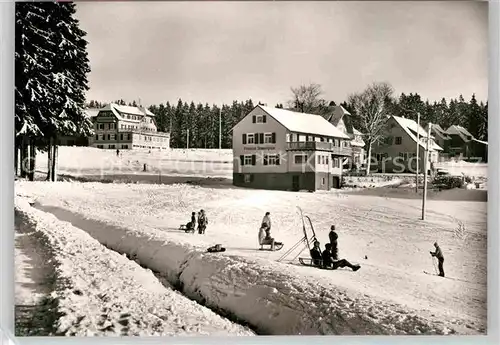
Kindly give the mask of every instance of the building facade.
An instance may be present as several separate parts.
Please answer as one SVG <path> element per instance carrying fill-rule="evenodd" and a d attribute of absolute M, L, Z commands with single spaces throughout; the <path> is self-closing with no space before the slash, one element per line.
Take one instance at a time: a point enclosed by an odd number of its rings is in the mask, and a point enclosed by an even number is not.
<path fill-rule="evenodd" d="M 144 108 L 140 107 L 124 106 L 112 103 L 101 109 L 94 118 L 94 124 L 95 136 L 89 139 L 89 146 L 104 149 L 152 149 L 161 150 L 170 148 L 170 134 L 157 131 L 154 114 Z"/>
<path fill-rule="evenodd" d="M 477 161 L 487 162 L 488 154 L 488 143 L 477 139 L 463 127 L 456 125 L 454 125 L 449 127 L 446 131 L 449 138 L 448 149 L 450 157 L 462 157 L 463 159 Z"/>
<path fill-rule="evenodd" d="M 387 120 L 385 128 L 383 141 L 372 146 L 372 165 L 371 169 L 381 173 L 415 173 L 417 170 L 417 162 L 418 160 L 418 172 L 424 172 L 425 152 L 427 145 L 428 135 L 426 131 L 413 120 L 394 116 L 390 116 Z M 439 158 L 439 153 L 443 149 L 433 141 L 434 139 L 431 134 L 429 145 L 429 168 L 431 163 L 437 163 Z M 417 158 L 417 132 L 419 140 L 418 159 Z"/>
<path fill-rule="evenodd" d="M 342 160 L 352 155 L 350 144 L 350 138 L 322 117 L 318 115 L 300 113 L 258 105 L 233 128 L 233 184 L 241 187 L 298 191 L 303 190 L 328 190 L 332 188 L 340 188 L 342 173 Z"/>

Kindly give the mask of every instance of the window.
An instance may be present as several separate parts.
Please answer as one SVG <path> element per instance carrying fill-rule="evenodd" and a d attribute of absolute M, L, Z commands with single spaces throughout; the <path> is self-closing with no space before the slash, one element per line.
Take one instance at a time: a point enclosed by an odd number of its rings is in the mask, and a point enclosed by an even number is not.
<path fill-rule="evenodd" d="M 290 142 L 291 138 L 291 136 L 288 132 L 286 135 L 286 141 L 287 143 Z"/>
<path fill-rule="evenodd" d="M 108 140 L 116 140 L 116 135 L 114 134 L 110 134 L 110 139 Z"/>
<path fill-rule="evenodd" d="M 99 136 L 97 134 L 95 137 L 95 140 L 99 140 Z"/>
<path fill-rule="evenodd" d="M 340 166 L 340 162 L 339 158 L 333 158 L 332 163 L 332 167 L 335 168 L 339 168 Z"/>
<path fill-rule="evenodd" d="M 402 137 L 395 137 L 395 145 L 401 145 L 402 143 Z"/>
<path fill-rule="evenodd" d="M 298 154 L 294 156 L 294 163 L 297 164 L 303 164 L 307 162 L 307 155 L 305 154 Z"/>
<path fill-rule="evenodd" d="M 325 180 L 324 176 L 321 180 L 321 184 L 324 185 L 325 184 Z"/>
<path fill-rule="evenodd" d="M 244 183 L 250 183 L 252 179 L 252 175 L 250 174 L 244 174 Z"/>
<path fill-rule="evenodd" d="M 111 145 L 109 145 L 109 149 L 115 149 L 115 145 L 113 144 Z"/>
<path fill-rule="evenodd" d="M 321 156 L 322 165 L 323 164 L 325 164 L 325 156 Z"/>
<path fill-rule="evenodd" d="M 126 144 L 122 145 L 122 149 L 128 149 L 128 145 L 124 145 Z"/>
<path fill-rule="evenodd" d="M 325 164 L 328 165 L 329 163 L 329 158 L 327 155 L 325 158 Z"/>
<path fill-rule="evenodd" d="M 265 133 L 264 136 L 264 144 L 268 144 L 273 143 L 273 133 Z"/>
<path fill-rule="evenodd" d="M 116 129 L 115 124 L 116 123 L 110 123 L 109 126 L 110 131 L 111 130 L 115 130 Z"/>
<path fill-rule="evenodd" d="M 97 148 L 102 149 L 103 149 L 103 145 L 97 145 Z"/>
<path fill-rule="evenodd" d="M 102 124 L 98 124 L 98 129 L 100 130 L 104 130 L 104 124 L 100 123 Z"/>
<path fill-rule="evenodd" d="M 340 146 L 339 143 L 339 139 L 335 139 L 334 144 L 333 146 L 337 146 L 336 147 Z"/>
<path fill-rule="evenodd" d="M 255 155 L 241 155 L 240 157 L 240 161 L 241 165 L 245 166 L 250 165 L 255 165 L 256 157 Z"/>
<path fill-rule="evenodd" d="M 263 158 L 263 164 L 266 165 L 279 165 L 280 163 L 278 154 L 269 154 L 271 155 L 265 154 Z"/>
<path fill-rule="evenodd" d="M 255 144 L 255 139 L 254 134 L 247 134 L 246 136 L 247 140 L 247 144 Z"/>
<path fill-rule="evenodd" d="M 266 115 L 259 115 L 258 117 L 257 115 L 254 122 L 259 123 L 266 123 Z"/>
<path fill-rule="evenodd" d="M 321 156 L 317 156 L 317 163 L 318 165 L 321 164 Z"/>

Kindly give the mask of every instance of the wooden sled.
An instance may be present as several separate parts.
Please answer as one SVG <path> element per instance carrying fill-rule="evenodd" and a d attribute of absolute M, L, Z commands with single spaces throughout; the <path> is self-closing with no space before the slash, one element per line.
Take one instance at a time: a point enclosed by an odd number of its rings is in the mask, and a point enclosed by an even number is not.
<path fill-rule="evenodd" d="M 301 265 L 308 266 L 313 267 L 322 268 L 322 263 L 320 259 L 319 264 L 320 265 L 317 265 L 313 264 L 313 259 L 309 258 L 304 258 L 300 257 L 298 258 Z"/>
<path fill-rule="evenodd" d="M 261 243 L 260 245 L 260 249 L 258 250 L 266 250 L 270 251 L 272 250 L 272 246 L 271 243 Z M 283 248 L 284 244 L 281 242 L 275 242 L 274 245 L 274 251 L 278 251 Z M 263 247 L 266 246 L 268 247 Z"/>
<path fill-rule="evenodd" d="M 191 232 L 192 233 L 196 232 L 195 231 L 195 228 L 190 229 L 189 230 L 185 224 L 181 224 L 179 228 L 179 230 L 184 231 L 187 233 Z"/>

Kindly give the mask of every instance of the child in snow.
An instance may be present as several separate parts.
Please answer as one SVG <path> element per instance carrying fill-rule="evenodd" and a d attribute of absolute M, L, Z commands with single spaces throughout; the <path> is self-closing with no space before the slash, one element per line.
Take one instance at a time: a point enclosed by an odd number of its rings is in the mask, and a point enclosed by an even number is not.
<path fill-rule="evenodd" d="M 334 254 L 332 251 L 332 246 L 329 242 L 325 245 L 325 249 L 322 254 L 323 266 L 325 268 L 335 269 L 339 268 L 348 267 L 355 271 L 359 270 L 360 266 L 361 265 L 354 265 L 344 259 L 339 260 L 335 258 L 334 259 Z"/>
<path fill-rule="evenodd" d="M 310 253 L 312 260 L 313 265 L 316 266 L 321 266 L 322 262 L 322 253 L 320 247 L 320 242 L 315 240 L 313 248 L 311 249 Z"/>
<path fill-rule="evenodd" d="M 194 231 L 194 230 L 196 226 L 196 213 L 194 212 L 192 212 L 191 219 L 191 221 L 186 224 L 186 229 L 189 231 Z"/>
<path fill-rule="evenodd" d="M 198 233 L 200 234 L 204 234 L 206 229 L 207 223 L 208 225 L 208 220 L 205 213 L 203 209 L 201 210 L 200 211 L 198 217 Z"/>
<path fill-rule="evenodd" d="M 332 225 L 331 228 L 329 235 L 329 238 L 332 249 L 333 256 L 335 260 L 338 260 L 338 245 L 337 238 L 338 240 L 338 235 L 335 231 L 335 225 Z"/>
<path fill-rule="evenodd" d="M 271 239 L 270 231 L 271 229 L 271 225 L 270 212 L 266 212 L 266 213 L 261 223 L 261 229 L 265 229 L 264 230 L 266 233 L 266 239 Z"/>
<path fill-rule="evenodd" d="M 443 266 L 444 262 L 444 257 L 440 248 L 437 242 L 434 243 L 435 251 L 436 252 L 432 252 L 431 250 L 430 254 L 438 259 L 438 262 L 439 276 L 444 277 L 445 275 Z"/>

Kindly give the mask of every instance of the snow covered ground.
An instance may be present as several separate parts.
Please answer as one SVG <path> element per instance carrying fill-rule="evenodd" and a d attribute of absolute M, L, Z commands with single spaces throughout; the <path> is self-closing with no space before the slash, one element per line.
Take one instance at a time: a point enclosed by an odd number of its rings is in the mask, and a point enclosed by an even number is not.
<path fill-rule="evenodd" d="M 59 300 L 60 311 L 66 314 L 59 319 L 58 330 L 61 334 L 82 336 L 103 335 L 119 336 L 124 335 L 253 335 L 252 331 L 222 318 L 208 309 L 190 300 L 161 283 L 150 270 L 145 270 L 134 262 L 119 254 L 106 248 L 85 232 L 57 219 L 52 215 L 32 208 L 26 199 L 16 198 L 16 209 L 31 220 L 32 224 L 49 239 L 50 245 L 55 251 L 55 261 L 60 265 L 57 269 L 59 282 L 65 283 L 51 295 Z M 19 256 L 16 260 L 16 271 L 23 268 L 22 261 L 23 257 Z M 20 291 L 16 285 L 16 293 Z"/>
<path fill-rule="evenodd" d="M 38 206 L 81 228 L 112 249 L 135 255 L 142 265 L 166 274 L 171 282 L 182 283 L 183 293 L 210 305 L 222 308 L 267 334 L 471 334 L 484 333 L 486 328 L 486 202 L 474 202 L 429 200 L 427 221 L 420 221 L 420 200 L 402 199 L 331 192 L 298 193 L 230 188 L 218 189 L 184 185 L 159 185 L 23 182 L 17 181 L 15 194 L 36 199 Z M 312 219 L 322 246 L 326 243 L 329 226 L 336 223 L 339 234 L 340 256 L 363 266 L 357 273 L 347 270 L 328 271 L 275 261 L 302 237 L 301 223 L 294 206 L 301 206 Z M 286 244 L 280 252 L 257 251 L 257 229 L 265 211 L 270 211 L 273 222 L 273 236 Z M 209 226 L 205 235 L 187 234 L 176 229 L 188 221 L 189 213 L 203 209 L 207 211 Z M 446 279 L 424 274 L 424 270 L 434 272 L 434 267 L 429 252 L 437 239 L 445 254 Z M 215 254 L 202 253 L 206 248 L 218 243 L 227 248 L 227 252 Z"/>

